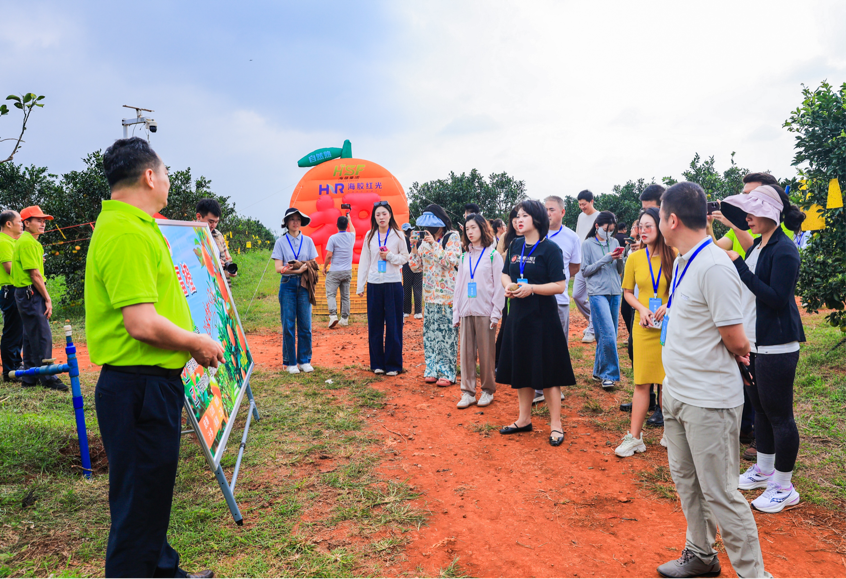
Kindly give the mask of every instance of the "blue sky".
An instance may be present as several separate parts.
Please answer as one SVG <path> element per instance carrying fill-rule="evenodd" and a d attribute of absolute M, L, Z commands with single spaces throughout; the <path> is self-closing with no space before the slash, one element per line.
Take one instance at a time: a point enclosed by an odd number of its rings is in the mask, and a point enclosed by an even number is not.
<path fill-rule="evenodd" d="M 572 195 L 585 188 L 601 193 L 629 179 L 678 176 L 695 154 L 716 155 L 718 167 L 726 167 L 732 150 L 741 166 L 792 175 L 793 137 L 780 126 L 800 101 L 801 82 L 815 87 L 824 78 L 838 85 L 846 79 L 846 10 L 840 2 L 711 2 L 706 5 L 672 2 L 372 2 L 366 3 L 238 2 L 33 2 L 18 4 L 0 2 L 0 96 L 28 91 L 46 95 L 45 106 L 34 114 L 18 163 L 46 166 L 56 174 L 81 167 L 81 158 L 121 136 L 120 119 L 131 115 L 121 104 L 152 108 L 160 129 L 150 140 L 168 165 L 210 177 L 214 191 L 231 197 L 238 209 L 277 230 L 293 188 L 304 172 L 295 161 L 314 149 L 352 140 L 354 155 L 387 166 L 405 186 L 476 168 L 486 174 L 504 171 L 526 181 L 530 196 Z M 0 119 L 0 138 L 14 134 L 15 116 Z"/>

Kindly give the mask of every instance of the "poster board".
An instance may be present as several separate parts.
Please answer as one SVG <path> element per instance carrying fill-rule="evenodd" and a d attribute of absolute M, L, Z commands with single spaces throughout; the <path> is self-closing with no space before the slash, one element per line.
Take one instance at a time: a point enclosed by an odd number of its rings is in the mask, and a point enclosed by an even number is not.
<path fill-rule="evenodd" d="M 247 390 L 254 363 L 242 326 L 219 259 L 219 252 L 206 223 L 166 220 L 156 220 L 169 247 L 178 278 L 190 310 L 195 332 L 207 334 L 224 347 L 224 362 L 216 369 L 205 369 L 190 359 L 182 374 L 186 400 L 186 409 L 208 461 L 215 469 L 219 466 L 240 405 Z"/>

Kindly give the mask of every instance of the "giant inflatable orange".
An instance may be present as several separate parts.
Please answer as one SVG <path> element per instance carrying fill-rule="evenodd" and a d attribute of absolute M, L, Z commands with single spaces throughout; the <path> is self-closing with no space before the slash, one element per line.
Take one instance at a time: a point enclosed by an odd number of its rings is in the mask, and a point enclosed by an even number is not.
<path fill-rule="evenodd" d="M 401 225 L 410 219 L 406 195 L 401 185 L 389 171 L 380 165 L 368 160 L 352 158 L 337 158 L 316 165 L 304 175 L 295 188 L 290 204 L 310 216 L 311 222 L 303 230 L 314 242 L 319 253 L 318 262 L 323 263 L 326 244 L 330 236 L 338 232 L 336 224 L 338 216 L 347 214 L 340 204 L 350 204 L 350 217 L 356 230 L 356 240 L 354 254 L 354 264 L 358 263 L 363 240 L 370 228 L 370 220 L 374 202 L 389 201 L 397 223 Z"/>

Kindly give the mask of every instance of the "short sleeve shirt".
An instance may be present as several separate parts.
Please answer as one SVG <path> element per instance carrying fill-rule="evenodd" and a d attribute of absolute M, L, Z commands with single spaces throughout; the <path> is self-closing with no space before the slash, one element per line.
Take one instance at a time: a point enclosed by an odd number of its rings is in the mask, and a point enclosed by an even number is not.
<path fill-rule="evenodd" d="M 5 267 L 2 266 L 3 263 L 11 263 L 13 259 L 14 249 L 16 240 L 4 233 L 0 233 L 0 286 L 13 285 L 12 277 L 10 273 L 7 273 Z"/>
<path fill-rule="evenodd" d="M 504 264 L 502 273 L 508 274 L 514 283 L 521 277 L 520 272 L 521 251 L 523 251 L 522 259 L 525 263 L 522 277 L 527 279 L 529 284 L 537 285 L 561 281 L 565 280 L 564 269 L 564 263 L 561 250 L 557 244 L 547 239 L 540 240 L 534 250 L 532 245 L 526 245 L 524 252 L 525 238 L 518 238 L 513 241 L 510 249 L 510 260 Z"/>
<path fill-rule="evenodd" d="M 352 270 L 353 254 L 353 250 L 355 242 L 355 234 L 348 232 L 340 232 L 331 236 L 328 240 L 326 247 L 326 251 L 332 251 L 331 271 L 347 271 Z"/>
<path fill-rule="evenodd" d="M 316 248 L 311 238 L 301 233 L 296 237 L 286 234 L 277 239 L 272 253 L 271 258 L 275 260 L 280 260 L 286 262 L 295 260 L 302 261 L 315 260 L 318 256 Z M 293 274 L 284 274 L 287 275 L 295 275 Z"/>
<path fill-rule="evenodd" d="M 581 242 L 575 232 L 563 225 L 557 232 L 550 231 L 548 235 L 548 239 L 554 242 L 561 249 L 564 269 L 565 280 L 569 281 L 570 276 L 569 271 L 569 265 L 573 264 L 577 265 L 581 263 Z M 569 300 L 568 291 L 561 294 L 556 294 L 556 299 L 559 304 L 565 305 L 569 304 Z"/>
<path fill-rule="evenodd" d="M 676 288 L 669 311 L 669 323 L 665 344 L 662 351 L 665 374 L 664 386 L 673 398 L 690 405 L 705 408 L 736 408 L 744 403 L 742 378 L 734 358 L 723 343 L 718 328 L 743 323 L 742 298 L 742 282 L 726 252 L 711 242 L 697 256 Z M 674 279 L 680 276 L 696 249 L 710 238 L 706 238 L 695 247 L 675 260 Z"/>
<path fill-rule="evenodd" d="M 13 285 L 17 287 L 26 287 L 32 284 L 32 279 L 28 271 L 31 270 L 37 270 L 40 272 L 42 279 L 46 280 L 44 272 L 44 252 L 43 247 L 30 233 L 25 231 L 16 242 L 13 255 L 11 273 Z"/>
<path fill-rule="evenodd" d="M 88 347 L 91 360 L 97 365 L 109 364 L 117 366 L 149 365 L 172 369 L 181 369 L 190 358 L 188 351 L 175 351 L 160 349 L 132 338 L 125 328 L 121 308 L 137 304 L 152 303 L 159 314 L 185 330 L 195 331 L 187 303 L 176 275 L 170 250 L 154 218 L 135 207 L 120 201 L 110 200 L 103 202 L 102 210 L 96 222 L 87 257 L 84 296 Z"/>

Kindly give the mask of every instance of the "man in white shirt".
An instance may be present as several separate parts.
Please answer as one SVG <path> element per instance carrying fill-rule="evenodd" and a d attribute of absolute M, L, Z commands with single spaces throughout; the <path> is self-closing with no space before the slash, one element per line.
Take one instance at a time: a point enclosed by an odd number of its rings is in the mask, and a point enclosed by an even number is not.
<path fill-rule="evenodd" d="M 740 456 L 737 443 L 743 404 L 743 384 L 737 361 L 748 363 L 750 345 L 744 331 L 741 281 L 726 252 L 715 245 L 707 234 L 706 195 L 696 183 L 682 182 L 671 187 L 663 194 L 660 212 L 660 229 L 667 243 L 678 250 L 680 256 L 675 260 L 671 296 L 662 331 L 662 355 L 666 376 L 663 384 L 664 434 L 668 448 L 669 465 L 687 522 L 686 544 L 680 558 L 657 567 L 663 577 L 694 577 L 720 574 L 720 564 L 714 546 L 718 524 L 724 546 L 737 575 L 743 577 L 766 577 L 756 524 L 749 505 L 734 481 L 738 477 Z"/>
<path fill-rule="evenodd" d="M 579 207 L 581 212 L 578 217 L 576 233 L 580 243 L 584 242 L 600 212 L 594 208 L 594 195 L 588 190 L 582 190 L 577 197 Z M 591 315 L 586 281 L 579 270 L 574 276 L 573 299 L 578 309 L 588 322 L 588 326 L 583 334 L 582 343 L 595 342 L 595 337 L 590 315 Z"/>
<path fill-rule="evenodd" d="M 337 227 L 339 232 L 329 237 L 327 242 L 323 270 L 325 277 L 325 285 L 329 315 L 329 329 L 334 328 L 338 323 L 336 294 L 339 289 L 341 294 L 341 311 L 340 326 L 347 326 L 350 312 L 350 288 L 352 273 L 353 252 L 355 241 L 355 230 L 351 220 L 346 216 L 337 217 Z M 331 270 L 327 271 L 331 264 Z"/>
<path fill-rule="evenodd" d="M 549 196 L 544 200 L 550 223 L 547 238 L 554 242 L 561 248 L 564 262 L 564 272 L 566 280 L 569 284 L 569 279 L 580 271 L 581 257 L 581 241 L 576 233 L 561 223 L 565 214 L 565 202 L 560 196 Z M 558 306 L 559 317 L 566 338 L 569 343 L 569 299 L 568 292 L 555 295 Z"/>

